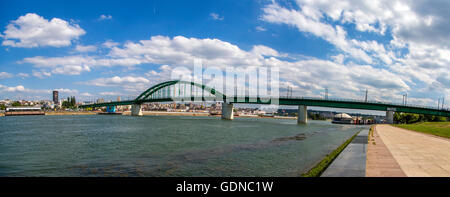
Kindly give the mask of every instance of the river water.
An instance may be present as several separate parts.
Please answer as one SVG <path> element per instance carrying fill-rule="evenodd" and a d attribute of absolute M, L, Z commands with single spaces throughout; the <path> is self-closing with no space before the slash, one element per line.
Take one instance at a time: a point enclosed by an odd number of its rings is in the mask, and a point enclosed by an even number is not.
<path fill-rule="evenodd" d="M 334 125 L 327 121 L 311 121 L 306 125 L 297 125 L 296 120 L 280 119 L 237 118 L 231 122 L 214 117 L 166 116 L 142 116 L 144 117 L 87 115 L 88 116 L 30 116 L 0 117 L 0 176 L 164 176 L 298 176 L 307 170 L 363 127 L 352 125 Z"/>

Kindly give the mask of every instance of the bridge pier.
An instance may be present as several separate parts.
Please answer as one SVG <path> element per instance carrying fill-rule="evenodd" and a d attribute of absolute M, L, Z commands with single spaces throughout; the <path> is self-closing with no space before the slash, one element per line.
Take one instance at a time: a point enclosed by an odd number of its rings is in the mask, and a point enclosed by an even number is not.
<path fill-rule="evenodd" d="M 299 105 L 298 108 L 298 112 L 297 123 L 300 124 L 306 124 L 307 122 L 307 106 L 305 105 Z"/>
<path fill-rule="evenodd" d="M 132 104 L 131 111 L 131 115 L 134 116 L 141 116 L 143 115 L 142 110 L 142 108 L 140 104 Z"/>
<path fill-rule="evenodd" d="M 222 113 L 221 117 L 222 119 L 231 120 L 235 117 L 234 116 L 233 109 L 234 111 L 233 105 L 234 104 L 230 103 L 223 102 L 222 105 Z"/>
<path fill-rule="evenodd" d="M 393 123 L 393 118 L 394 112 L 392 111 L 386 111 L 386 123 L 389 124 L 393 124 L 394 122 Z"/>

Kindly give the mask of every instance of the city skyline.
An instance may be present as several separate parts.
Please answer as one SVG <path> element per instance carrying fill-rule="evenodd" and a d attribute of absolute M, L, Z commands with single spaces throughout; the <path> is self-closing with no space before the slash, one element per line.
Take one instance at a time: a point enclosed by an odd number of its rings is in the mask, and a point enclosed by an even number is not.
<path fill-rule="evenodd" d="M 449 58 L 450 52 L 448 38 L 448 13 L 438 9 L 446 5 L 444 1 L 424 2 L 397 1 L 363 2 L 359 4 L 343 1 L 333 4 L 322 1 L 217 1 L 213 3 L 202 1 L 168 1 L 129 2 L 125 4 L 117 2 L 89 2 L 85 1 L 69 2 L 48 1 L 44 3 L 29 1 L 0 2 L 0 99 L 38 99 L 51 100 L 50 96 L 53 90 L 58 90 L 61 98 L 75 96 L 81 100 L 113 99 L 118 97 L 130 98 L 157 83 L 168 80 L 173 69 L 179 66 L 192 68 L 195 58 L 202 58 L 204 68 L 213 66 L 243 68 L 251 66 L 280 65 L 280 95 L 285 95 L 288 87 L 294 96 L 323 96 L 326 90 L 329 97 L 364 99 L 368 89 L 368 99 L 401 103 L 404 94 L 408 93 L 408 104 L 436 106 L 439 98 L 448 98 L 450 94 Z"/>

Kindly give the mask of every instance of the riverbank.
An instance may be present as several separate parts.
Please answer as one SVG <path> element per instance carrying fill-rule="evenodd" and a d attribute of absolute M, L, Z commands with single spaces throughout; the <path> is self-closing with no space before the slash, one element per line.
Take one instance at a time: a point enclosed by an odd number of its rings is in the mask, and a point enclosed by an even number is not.
<path fill-rule="evenodd" d="M 341 145 L 329 154 L 324 158 L 317 164 L 307 172 L 302 174 L 301 176 L 304 177 L 318 177 L 322 175 L 325 171 L 333 162 L 340 154 L 355 138 L 360 132 L 355 133 L 350 139 L 347 140 Z"/>
<path fill-rule="evenodd" d="M 354 138 L 337 157 L 326 169 L 321 176 L 322 177 L 366 177 L 366 162 L 368 137 L 370 128 L 365 128 L 358 132 Z"/>
<path fill-rule="evenodd" d="M 221 115 L 211 115 L 210 113 L 206 112 L 175 112 L 157 111 L 144 111 L 142 112 L 144 116 L 154 116 L 158 115 L 165 116 L 210 116 L 221 117 Z M 238 116 L 235 116 L 236 119 L 236 117 L 243 118 L 266 118 L 285 119 L 296 119 L 296 117 L 276 116 L 266 116 L 248 115 L 242 115 Z M 130 111 L 127 111 L 123 112 L 123 115 L 131 115 L 131 113 Z"/>
<path fill-rule="evenodd" d="M 156 115 L 169 116 L 207 116 L 211 115 L 209 113 L 201 112 L 175 112 L 157 111 L 144 111 L 141 113 L 145 116 L 152 116 Z M 121 115 L 131 115 L 131 113 L 130 111 L 126 111 Z"/>
<path fill-rule="evenodd" d="M 98 112 L 94 112 L 82 111 L 78 112 L 62 111 L 57 111 L 53 112 L 45 112 L 45 115 L 96 115 L 97 113 Z"/>
<path fill-rule="evenodd" d="M 221 117 L 221 115 L 211 115 L 210 113 L 206 112 L 177 112 L 157 111 L 144 111 L 142 112 L 144 116 L 210 116 Z M 45 115 L 97 115 L 98 112 L 90 111 L 79 111 L 75 112 L 71 111 L 51 111 L 49 112 L 45 112 Z M 297 119 L 297 117 L 283 116 L 268 116 L 248 115 L 240 115 L 234 117 L 243 118 L 261 118 L 282 119 L 293 119 L 291 120 Z M 131 115 L 131 111 L 125 111 L 121 114 L 124 115 Z M 4 114 L 0 112 L 0 116 L 4 116 Z M 329 120 L 323 120 L 326 121 L 331 121 Z"/>
<path fill-rule="evenodd" d="M 423 133 L 430 134 L 442 137 L 449 138 L 450 138 L 450 122 L 420 122 L 422 123 L 406 124 L 394 124 L 393 126 L 401 128 L 415 131 Z"/>

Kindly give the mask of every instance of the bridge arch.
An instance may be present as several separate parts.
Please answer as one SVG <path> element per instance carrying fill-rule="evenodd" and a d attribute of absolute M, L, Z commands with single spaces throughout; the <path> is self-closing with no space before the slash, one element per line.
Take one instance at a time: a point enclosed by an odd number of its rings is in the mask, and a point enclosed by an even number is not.
<path fill-rule="evenodd" d="M 202 93 L 204 91 L 208 92 L 212 95 L 213 95 L 220 100 L 226 101 L 226 95 L 216 90 L 215 89 L 202 84 L 199 84 L 194 82 L 178 80 L 174 80 L 172 81 L 168 81 L 157 84 L 149 88 L 138 96 L 134 101 L 136 103 L 142 103 L 147 101 L 151 99 L 153 95 L 164 88 L 165 88 L 177 85 L 182 85 L 180 84 L 186 85 L 190 85 L 192 90 L 192 87 L 197 87 L 202 89 Z"/>

